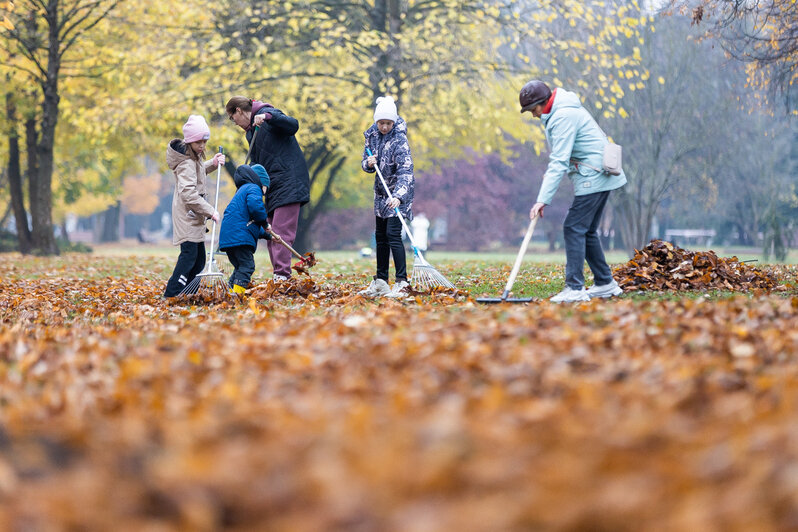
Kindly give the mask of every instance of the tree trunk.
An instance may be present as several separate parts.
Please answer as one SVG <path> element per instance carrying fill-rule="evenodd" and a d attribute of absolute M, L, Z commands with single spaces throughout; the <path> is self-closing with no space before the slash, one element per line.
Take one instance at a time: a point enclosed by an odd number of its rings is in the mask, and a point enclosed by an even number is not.
<path fill-rule="evenodd" d="M 120 233 L 120 219 L 121 203 L 117 202 L 114 206 L 108 208 L 101 216 L 101 226 L 99 238 L 99 242 L 115 242 L 119 241 Z"/>
<path fill-rule="evenodd" d="M 47 71 L 43 86 L 43 97 L 42 114 L 40 118 L 41 128 L 38 142 L 34 148 L 38 165 L 37 172 L 30 172 L 32 229 L 33 246 L 40 253 L 47 255 L 58 255 L 58 250 L 53 230 L 52 215 L 52 176 L 54 165 L 54 142 L 59 109 L 58 80 L 61 59 L 59 48 L 60 42 L 58 12 L 59 0 L 49 0 L 45 14 L 48 26 L 48 52 Z M 35 195 L 36 201 L 32 201 Z"/>
<path fill-rule="evenodd" d="M 640 249 L 647 243 L 651 218 L 643 212 L 643 205 L 622 188 L 618 191 L 617 212 L 616 212 L 619 222 L 623 242 L 630 257 L 633 255 L 633 248 Z"/>
<path fill-rule="evenodd" d="M 323 192 L 311 208 L 310 204 L 304 206 L 301 212 L 297 234 L 294 244 L 295 249 L 301 253 L 303 253 L 313 248 L 313 244 L 311 236 L 311 228 L 318 215 L 325 212 L 327 205 L 332 198 L 332 187 L 338 173 L 341 169 L 346 159 L 346 156 L 338 156 L 336 160 L 331 161 L 326 157 L 319 165 L 314 173 L 314 181 L 324 171 L 327 175 L 327 180 Z M 326 172 L 325 168 L 330 168 Z"/>
<path fill-rule="evenodd" d="M 68 231 L 67 230 L 67 226 L 66 217 L 63 222 L 62 222 L 60 226 L 61 230 L 61 237 L 66 244 L 69 245 L 71 244 Z"/>
<path fill-rule="evenodd" d="M 402 20 L 402 10 L 400 4 L 400 0 L 389 0 L 389 23 L 390 37 L 392 43 L 388 50 L 388 59 L 392 69 L 392 75 L 393 87 L 392 91 L 397 101 L 401 104 L 402 100 L 402 69 L 400 68 L 402 55 L 402 50 L 400 45 L 399 36 L 401 32 Z"/>
<path fill-rule="evenodd" d="M 24 254 L 30 253 L 32 246 L 30 229 L 28 225 L 27 214 L 24 203 L 24 193 L 22 183 L 19 143 L 19 138 L 17 130 L 17 120 L 16 109 L 11 92 L 6 97 L 6 109 L 9 126 L 8 136 L 9 140 L 9 162 L 8 166 L 9 182 L 9 189 L 16 226 L 19 251 Z"/>
<path fill-rule="evenodd" d="M 312 247 L 310 225 L 307 221 L 307 217 L 304 215 L 307 204 L 302 209 L 298 223 L 297 232 L 292 247 L 300 253 L 304 253 L 313 248 Z"/>

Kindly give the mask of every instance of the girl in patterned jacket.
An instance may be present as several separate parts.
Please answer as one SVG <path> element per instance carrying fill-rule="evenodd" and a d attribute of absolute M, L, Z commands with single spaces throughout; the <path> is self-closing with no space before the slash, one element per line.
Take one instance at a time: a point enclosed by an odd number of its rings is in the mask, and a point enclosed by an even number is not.
<path fill-rule="evenodd" d="M 365 145 L 361 167 L 365 172 L 375 173 L 378 166 L 391 193 L 391 200 L 379 178 L 375 175 L 374 186 L 374 204 L 377 269 L 373 280 L 368 287 L 359 293 L 367 297 L 400 297 L 408 286 L 407 278 L 405 249 L 402 240 L 402 225 L 394 209 L 398 209 L 408 222 L 412 219 L 412 205 L 414 194 L 414 181 L 412 157 L 407 139 L 407 127 L 405 121 L 398 116 L 395 101 L 390 97 L 379 97 L 376 101 L 373 124 L 365 132 Z M 390 255 L 393 255 L 395 270 L 395 283 L 393 287 L 388 286 Z"/>

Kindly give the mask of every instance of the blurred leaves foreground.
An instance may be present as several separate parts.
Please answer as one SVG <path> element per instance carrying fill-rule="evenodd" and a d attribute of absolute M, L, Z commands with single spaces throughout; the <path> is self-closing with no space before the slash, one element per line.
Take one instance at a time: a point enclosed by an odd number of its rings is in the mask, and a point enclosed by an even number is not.
<path fill-rule="evenodd" d="M 780 291 L 703 296 L 635 297 L 560 307 L 541 300 L 528 305 L 478 306 L 468 292 L 369 302 L 355 295 L 368 279 L 364 273 L 314 272 L 316 287 L 309 294 L 260 284 L 241 305 L 194 306 L 164 302 L 160 297 L 172 259 L 72 257 L 34 260 L 6 254 L 0 262 L 0 530 L 391 530 L 402 531 L 641 530 L 780 530 L 798 528 L 798 305 L 790 269 L 774 270 L 784 281 Z M 503 287 L 509 267 L 488 269 L 474 263 L 456 285 Z"/>

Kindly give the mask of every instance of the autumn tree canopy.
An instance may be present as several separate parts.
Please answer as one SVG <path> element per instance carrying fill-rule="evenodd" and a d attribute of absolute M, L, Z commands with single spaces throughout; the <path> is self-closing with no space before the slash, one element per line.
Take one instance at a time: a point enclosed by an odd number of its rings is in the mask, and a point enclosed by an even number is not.
<path fill-rule="evenodd" d="M 312 183 L 312 202 L 305 210 L 306 224 L 332 205 L 366 201 L 363 191 L 370 188 L 359 168 L 363 130 L 370 125 L 375 96 L 389 93 L 398 99 L 400 114 L 408 121 L 410 141 L 418 171 L 429 170 L 467 153 L 501 152 L 506 158 L 510 144 L 531 139 L 542 149 L 542 132 L 523 123 L 517 109 L 517 89 L 532 76 L 545 77 L 555 84 L 567 83 L 582 90 L 595 90 L 606 113 L 621 113 L 621 80 L 646 78 L 636 56 L 621 56 L 613 51 L 618 40 L 638 40 L 648 19 L 632 16 L 626 2 L 566 2 L 416 1 L 377 0 L 342 4 L 321 0 L 302 2 L 233 2 L 225 0 L 213 4 L 214 29 L 199 28 L 194 39 L 203 46 L 205 63 L 214 65 L 214 70 L 184 68 L 187 86 L 205 88 L 190 93 L 210 114 L 219 113 L 225 99 L 235 93 L 265 99 L 298 117 L 302 125 L 298 134 L 310 163 Z M 561 75 L 560 65 L 562 61 L 580 62 L 580 75 L 571 79 Z M 243 158 L 244 146 L 239 139 L 238 155 Z"/>
<path fill-rule="evenodd" d="M 21 39 L 33 43 L 46 38 L 47 10 L 36 2 L 18 2 L 8 14 L 11 28 L 0 32 L 2 62 L 18 111 L 5 117 L 12 133 L 21 139 L 24 117 L 50 120 L 39 134 L 49 146 L 42 171 L 50 181 L 39 181 L 39 163 L 25 155 L 39 152 L 19 143 L 20 191 L 32 184 L 36 195 L 18 204 L 27 209 L 40 209 L 34 234 L 51 233 L 53 205 L 100 211 L 120 196 L 122 176 L 140 171 L 140 154 L 160 160 L 163 143 L 175 135 L 188 113 L 204 113 L 210 122 L 213 141 L 227 146 L 232 160 L 243 161 L 245 150 L 242 133 L 224 119 L 223 103 L 237 93 L 270 101 L 301 120 L 300 140 L 307 153 L 313 180 L 311 205 L 304 211 L 306 231 L 317 214 L 334 205 L 364 202 L 367 187 L 357 164 L 362 147 L 362 131 L 370 124 L 375 95 L 388 93 L 398 98 L 400 111 L 410 125 L 411 144 L 419 171 L 435 168 L 467 153 L 499 153 L 506 159 L 509 144 L 531 140 L 539 152 L 543 146 L 541 130 L 522 122 L 517 107 L 517 89 L 532 76 L 594 95 L 595 104 L 604 114 L 626 116 L 621 101 L 627 83 L 644 83 L 648 74 L 639 64 L 639 53 L 618 54 L 618 42 L 641 42 L 647 21 L 624 1 L 420 1 L 376 0 L 343 4 L 322 0 L 299 2 L 199 2 L 192 10 L 176 9 L 170 2 L 148 5 L 119 1 L 92 2 L 52 0 L 65 33 L 53 45 L 61 47 L 57 69 L 31 67 L 43 60 L 14 51 Z M 36 87 L 49 86 L 51 111 L 45 113 L 37 103 Z M 65 17 L 86 14 L 70 27 Z M 45 85 L 36 76 L 58 73 Z M 577 65 L 571 77 L 565 64 Z M 46 202 L 35 199 L 55 192 Z"/>
<path fill-rule="evenodd" d="M 798 114 L 796 87 L 798 83 L 798 4 L 792 0 L 770 0 L 753 2 L 746 0 L 702 0 L 697 3 L 684 0 L 672 0 L 671 6 L 683 13 L 689 12 L 694 24 L 706 25 L 708 33 L 717 38 L 727 52 L 735 58 L 749 63 L 749 79 L 754 86 L 782 93 L 788 107 L 794 114 Z"/>

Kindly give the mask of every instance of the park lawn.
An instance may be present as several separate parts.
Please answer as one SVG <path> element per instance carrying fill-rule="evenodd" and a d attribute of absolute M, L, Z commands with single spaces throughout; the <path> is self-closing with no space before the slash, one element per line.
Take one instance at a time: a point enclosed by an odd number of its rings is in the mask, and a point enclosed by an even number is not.
<path fill-rule="evenodd" d="M 77 270 L 82 278 L 119 277 L 129 275 L 139 275 L 161 280 L 165 283 L 171 273 L 179 251 L 176 247 L 168 245 L 141 245 L 133 241 L 122 244 L 114 243 L 95 246 L 92 254 L 66 254 L 46 261 L 48 268 L 41 268 L 42 260 L 35 257 L 15 257 L 17 275 L 32 278 L 38 276 L 57 276 L 68 267 Z M 458 288 L 474 297 L 496 297 L 502 293 L 516 256 L 516 250 L 489 252 L 464 252 L 441 250 L 432 250 L 425 253 L 426 260 L 453 282 Z M 547 298 L 559 291 L 564 287 L 564 270 L 565 256 L 562 250 L 549 252 L 542 243 L 533 243 L 527 251 L 513 289 L 513 297 Z M 316 252 L 319 262 L 313 270 L 314 275 L 323 277 L 327 283 L 362 284 L 364 288 L 370 281 L 375 269 L 375 257 L 362 257 L 356 250 Z M 770 265 L 762 261 L 761 253 L 754 249 L 734 249 L 725 256 L 736 256 L 754 266 L 783 268 L 790 272 L 798 262 L 798 252 L 791 252 L 785 264 Z M 255 256 L 257 268 L 252 283 L 263 282 L 271 276 L 269 257 L 262 245 Z M 623 251 L 608 251 L 605 256 L 612 267 L 625 263 L 630 257 Z M 230 272 L 232 268 L 223 252 L 215 255 L 223 271 Z M 674 294 L 637 293 L 637 298 L 670 297 Z M 412 251 L 408 251 L 407 259 L 409 272 L 414 262 Z M 704 293 L 685 293 L 676 297 L 704 297 Z M 592 283 L 592 275 L 586 265 L 585 276 L 588 286 Z M 724 256 L 722 248 L 717 255 Z"/>
<path fill-rule="evenodd" d="M 319 253 L 312 293 L 287 290 L 267 298 L 268 256 L 259 252 L 255 286 L 241 304 L 196 305 L 159 298 L 178 253 L 101 253 L 44 258 L 0 256 L 0 529 L 171 530 L 454 530 L 471 531 L 582 530 L 740 530 L 793 528 L 798 514 L 798 437 L 798 307 L 794 267 L 773 266 L 784 282 L 774 292 L 626 294 L 619 299 L 558 306 L 543 299 L 562 287 L 562 263 L 526 260 L 514 293 L 540 299 L 528 305 L 479 305 L 474 297 L 500 294 L 515 256 L 468 256 L 431 252 L 428 260 L 457 285 L 459 291 L 372 302 L 355 295 L 369 281 L 375 261 L 348 253 Z"/>

